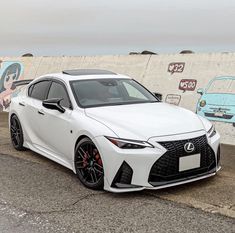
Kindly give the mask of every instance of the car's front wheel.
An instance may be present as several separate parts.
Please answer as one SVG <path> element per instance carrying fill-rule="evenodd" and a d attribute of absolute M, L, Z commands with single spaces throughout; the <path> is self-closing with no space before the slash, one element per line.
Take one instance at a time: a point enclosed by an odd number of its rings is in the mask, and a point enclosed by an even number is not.
<path fill-rule="evenodd" d="M 26 149 L 23 146 L 24 141 L 23 132 L 20 122 L 17 116 L 15 115 L 13 115 L 10 120 L 10 131 L 12 144 L 15 149 L 21 151 Z"/>
<path fill-rule="evenodd" d="M 104 183 L 104 176 L 103 165 L 101 157 L 99 152 L 92 140 L 86 137 L 81 140 L 77 145 L 75 149 L 75 167 L 77 176 L 82 183 L 87 187 L 96 190 L 103 189 Z"/>

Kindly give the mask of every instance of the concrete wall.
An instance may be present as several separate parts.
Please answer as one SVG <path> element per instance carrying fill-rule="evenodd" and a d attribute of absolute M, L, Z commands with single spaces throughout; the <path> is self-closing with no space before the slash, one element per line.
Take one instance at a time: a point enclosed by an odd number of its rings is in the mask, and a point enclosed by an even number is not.
<path fill-rule="evenodd" d="M 88 57 L 84 56 L 74 57 L 45 57 L 21 58 L 4 57 L 0 58 L 2 61 L 0 71 L 0 104 L 4 110 L 8 105 L 9 94 L 13 91 L 7 85 L 9 90 L 1 90 L 1 80 L 3 81 L 4 77 L 3 72 L 13 63 L 19 63 L 22 67 L 21 72 L 17 72 L 17 79 L 31 79 L 46 73 L 59 72 L 64 69 L 81 68 L 101 68 L 128 75 L 134 78 L 146 86 L 152 91 L 163 93 L 163 100 L 189 109 L 195 112 L 197 107 L 197 103 L 201 95 L 197 94 L 197 88 L 206 88 L 211 80 L 218 76 L 235 76 L 235 53 L 215 53 L 213 54 L 183 54 L 161 55 L 151 55 L 113 56 L 92 56 Z M 213 85 L 212 93 L 221 93 L 211 96 L 202 96 L 206 101 L 215 105 L 207 105 L 203 108 L 218 116 L 209 119 L 214 121 L 216 126 L 222 137 L 222 142 L 235 145 L 235 80 L 228 78 L 224 78 Z M 225 119 L 226 114 L 230 119 Z"/>

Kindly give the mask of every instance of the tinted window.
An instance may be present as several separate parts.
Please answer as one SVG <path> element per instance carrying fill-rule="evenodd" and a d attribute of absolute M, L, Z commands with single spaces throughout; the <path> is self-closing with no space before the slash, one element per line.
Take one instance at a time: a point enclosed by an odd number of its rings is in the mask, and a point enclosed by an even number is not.
<path fill-rule="evenodd" d="M 56 82 L 52 82 L 52 84 L 49 91 L 47 99 L 48 97 L 48 99 L 57 98 L 62 98 L 64 99 L 60 102 L 62 106 L 68 108 L 70 107 L 70 103 L 65 87 L 61 84 Z"/>
<path fill-rule="evenodd" d="M 28 94 L 30 97 L 34 86 L 35 85 L 31 85 L 28 89 Z"/>
<path fill-rule="evenodd" d="M 29 92 L 29 96 L 36 99 L 41 100 L 45 100 L 46 98 L 47 93 L 49 88 L 50 82 L 51 81 L 41 81 L 37 83 L 32 85 L 31 87 L 30 85 Z"/>
<path fill-rule="evenodd" d="M 129 79 L 100 79 L 94 80 L 80 80 L 71 82 L 71 86 L 76 99 L 79 105 L 83 107 L 90 107 L 110 105 L 126 104 L 143 103 L 149 103 L 158 101 L 152 94 L 139 84 L 133 80 Z"/>

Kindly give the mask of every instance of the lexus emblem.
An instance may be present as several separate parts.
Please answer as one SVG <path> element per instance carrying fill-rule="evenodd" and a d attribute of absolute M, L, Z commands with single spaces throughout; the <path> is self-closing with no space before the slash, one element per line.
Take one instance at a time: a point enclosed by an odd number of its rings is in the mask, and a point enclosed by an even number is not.
<path fill-rule="evenodd" d="M 190 153 L 194 151 L 195 149 L 195 147 L 193 143 L 189 142 L 184 145 L 184 150 L 188 153 Z"/>

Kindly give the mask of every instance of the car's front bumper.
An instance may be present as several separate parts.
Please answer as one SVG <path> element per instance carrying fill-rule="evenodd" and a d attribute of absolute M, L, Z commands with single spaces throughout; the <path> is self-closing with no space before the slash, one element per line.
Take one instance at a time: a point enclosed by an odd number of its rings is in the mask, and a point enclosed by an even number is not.
<path fill-rule="evenodd" d="M 196 138 L 206 134 L 204 130 L 196 132 L 178 135 L 159 137 L 154 137 L 149 139 L 149 142 L 154 145 L 154 148 L 134 149 L 120 149 L 105 138 L 101 136 L 93 139 L 99 150 L 102 157 L 104 168 L 104 189 L 113 192 L 124 192 L 139 191 L 145 189 L 160 189 L 187 183 L 206 178 L 215 175 L 220 168 L 218 164 L 217 157 L 220 137 L 218 133 L 212 138 L 207 138 L 207 143 L 215 157 L 215 165 L 212 169 L 194 174 L 189 174 L 188 176 L 156 183 L 150 181 L 150 173 L 153 166 L 162 156 L 166 154 L 167 149 L 157 142 L 175 141 L 178 140 L 183 140 Z"/>
<path fill-rule="evenodd" d="M 197 106 L 197 114 L 211 121 L 217 121 L 231 123 L 235 123 L 235 117 L 234 108 L 233 108 L 230 106 L 223 106 L 219 107 L 214 105 L 207 105 L 204 107 Z"/>

